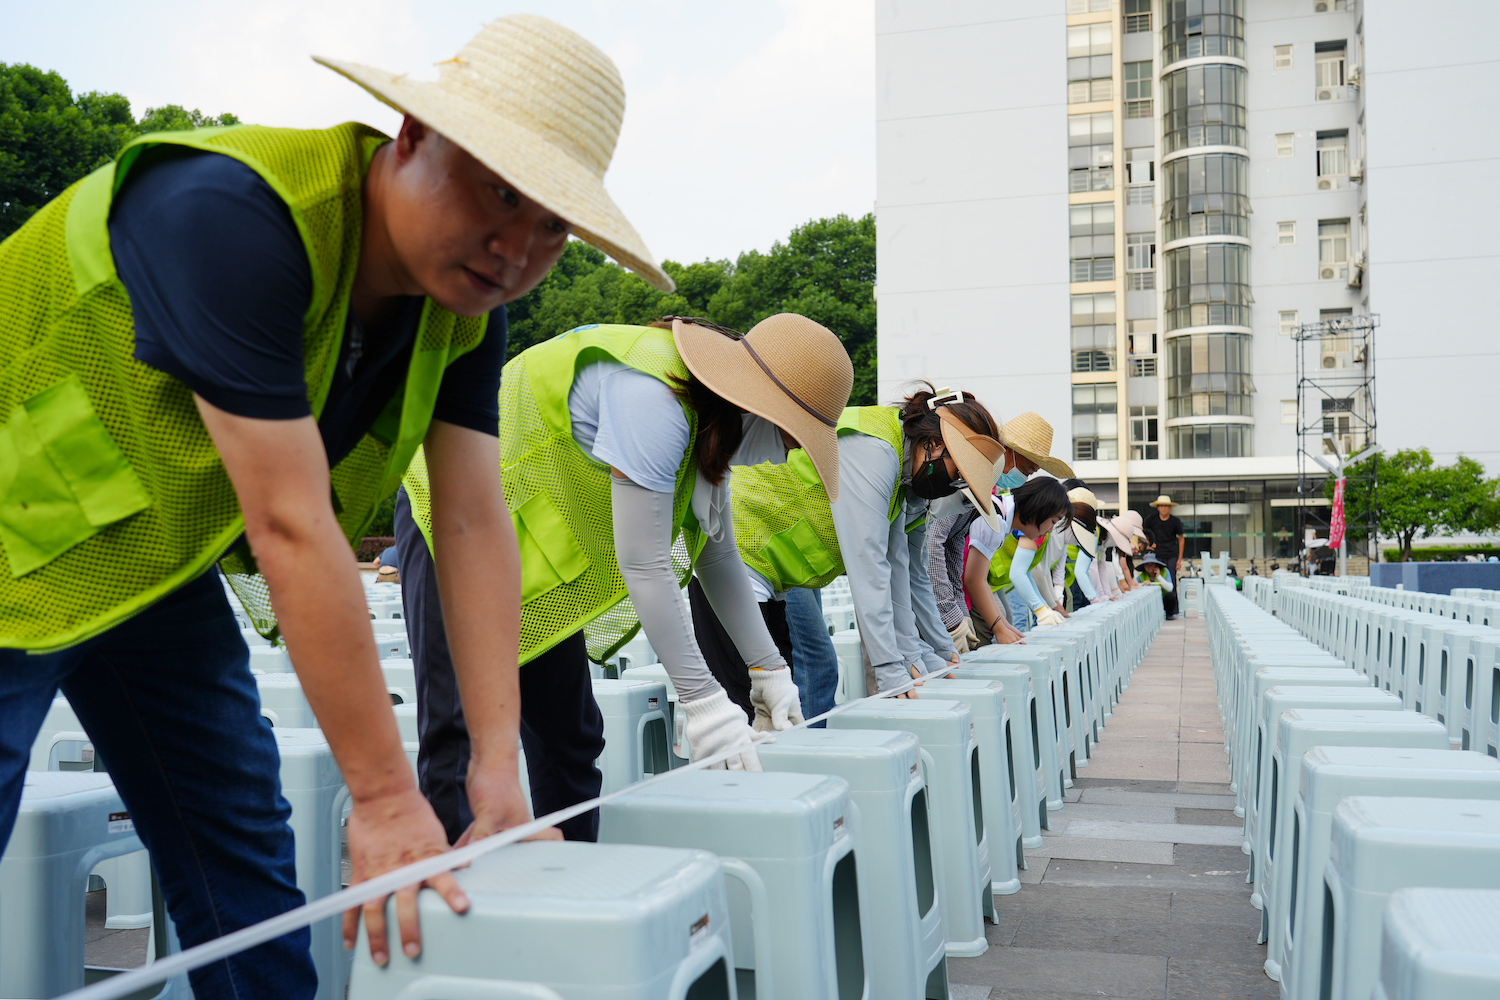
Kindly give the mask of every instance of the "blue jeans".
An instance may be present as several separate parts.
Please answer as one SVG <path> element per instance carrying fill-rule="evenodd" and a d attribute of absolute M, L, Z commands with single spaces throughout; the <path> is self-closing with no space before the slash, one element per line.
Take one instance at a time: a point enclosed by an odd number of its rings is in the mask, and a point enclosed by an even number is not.
<path fill-rule="evenodd" d="M 249 669 L 248 652 L 215 572 L 210 572 L 115 628 L 72 648 L 42 656 L 0 648 L 0 846 L 8 841 L 16 819 L 31 746 L 57 691 L 61 689 L 108 769 L 156 869 L 166 903 L 184 949 L 300 906 L 305 899 L 296 886 L 290 809 L 279 789 L 279 753 L 269 725 L 261 716 L 257 688 Z M 312 998 L 317 987 L 306 928 L 190 973 L 196 998 Z"/>
<path fill-rule="evenodd" d="M 822 611 L 821 591 L 804 588 L 794 588 L 786 592 L 786 615 L 793 648 L 794 679 L 798 687 L 804 717 L 810 719 L 834 708 L 837 685 L 838 662 Z M 819 721 L 813 728 L 822 728 L 825 724 Z"/>
<path fill-rule="evenodd" d="M 1033 620 L 1031 611 L 1021 597 L 1011 592 L 1001 591 L 996 593 L 1003 604 L 1013 626 L 1020 632 L 1025 633 L 1031 630 Z"/>

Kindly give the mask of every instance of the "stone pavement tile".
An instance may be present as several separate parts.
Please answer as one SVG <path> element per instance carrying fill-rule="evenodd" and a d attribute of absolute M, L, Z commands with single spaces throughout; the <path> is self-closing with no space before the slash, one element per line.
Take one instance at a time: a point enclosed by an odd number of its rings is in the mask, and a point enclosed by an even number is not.
<path fill-rule="evenodd" d="M 1091 774 L 1099 777 L 1138 778 L 1175 781 L 1178 776 L 1178 768 L 1175 760 L 1168 761 L 1136 759 L 1128 760 L 1111 759 L 1107 760 L 1097 759 L 1090 767 Z"/>
<path fill-rule="evenodd" d="M 1187 824 L 1220 826 L 1241 829 L 1243 825 L 1243 819 L 1235 816 L 1232 810 L 1210 809 L 1178 808 L 1175 812 L 1175 822 Z"/>
<path fill-rule="evenodd" d="M 1174 815 L 1175 811 L 1172 807 L 1150 806 L 1130 806 L 1099 804 L 1089 804 L 1078 802 L 1066 807 L 1064 813 L 1070 821 L 1087 820 L 1108 820 L 1117 822 L 1170 824 L 1178 821 Z"/>
<path fill-rule="evenodd" d="M 1025 911 L 1010 905 L 1012 901 L 1020 898 L 1020 893 L 996 896 L 997 923 L 984 922 L 986 938 L 991 948 L 1010 946 L 1017 931 L 1025 918 Z M 1168 908 L 1170 914 L 1170 902 Z"/>
<path fill-rule="evenodd" d="M 1229 772 L 1227 763 L 1222 761 L 1214 764 L 1210 764 L 1187 761 L 1180 764 L 1178 770 L 1178 777 L 1180 781 L 1202 782 L 1227 782 L 1229 778 Z"/>
<path fill-rule="evenodd" d="M 1238 846 L 1241 842 L 1241 831 L 1221 826 L 1172 823 L 1162 824 L 1079 819 L 1070 822 L 1068 833 L 1070 837 L 1112 840 L 1130 840 L 1184 844 L 1198 844 L 1214 846 Z"/>
<path fill-rule="evenodd" d="M 1211 889 L 1216 887 L 1213 880 L 1206 879 L 1187 870 L 1179 871 L 1176 865 L 1152 865 L 1115 862 L 1099 862 L 1068 859 L 1052 859 L 1043 887 L 1060 886 L 1154 889 L 1160 891 L 1196 891 L 1206 885 Z M 1236 877 L 1243 884 L 1243 871 Z"/>
<path fill-rule="evenodd" d="M 949 992 L 951 1000 L 989 1000 L 992 996 L 992 988 L 987 986 L 975 986 L 956 984 L 950 984 Z"/>
<path fill-rule="evenodd" d="M 1185 726 L 1179 730 L 1179 742 L 1210 743 L 1217 745 L 1221 752 L 1225 739 L 1225 734 L 1223 728 L 1201 728 Z"/>
<path fill-rule="evenodd" d="M 1046 885 L 1035 890 L 1027 889 L 1003 898 L 1005 908 L 1024 916 L 1045 915 L 1085 915 L 1093 917 L 1123 919 L 1129 917 L 1163 923 L 1171 921 L 1172 892 L 1132 888 L 1086 888 Z"/>
<path fill-rule="evenodd" d="M 1179 743 L 1179 759 L 1185 761 L 1192 761 L 1202 763 L 1226 763 L 1228 758 L 1223 749 L 1222 741 L 1210 742 L 1194 742 L 1188 741 Z"/>
<path fill-rule="evenodd" d="M 985 955 L 971 959 L 948 959 L 950 983 L 1003 984 L 1004 995 L 1037 999 L 1044 997 L 1102 996 L 1135 1000 L 1165 1000 L 1168 959 L 1164 957 L 1009 947 L 990 949 Z"/>
<path fill-rule="evenodd" d="M 1075 788 L 1065 789 L 1063 793 L 1063 798 L 1065 803 L 1074 803 L 1078 802 L 1082 790 Z"/>
<path fill-rule="evenodd" d="M 1085 787 L 1081 801 L 1091 803 L 1125 805 L 1159 805 L 1183 808 L 1234 809 L 1234 797 L 1226 794 L 1200 794 L 1150 789 L 1134 790 L 1100 787 Z"/>
<path fill-rule="evenodd" d="M 1063 947 L 1090 952 L 1103 952 L 1120 954 L 1169 956 L 1174 953 L 1170 947 L 1172 929 L 1169 923 L 1130 918 L 1100 917 L 1078 914 L 1040 914 L 1026 916 L 1014 937 L 1014 947 L 1042 949 Z"/>
<path fill-rule="evenodd" d="M 1042 882 L 1049 867 L 1050 859 L 1039 857 L 1028 859 L 1029 868 L 1019 870 L 1019 879 L 1022 885 L 1036 885 Z"/>
<path fill-rule="evenodd" d="M 1084 791 L 1091 789 L 1123 789 L 1144 792 L 1171 793 L 1177 791 L 1177 783 L 1173 781 L 1148 781 L 1129 779 L 1097 778 L 1089 776 L 1078 779 L 1077 786 Z M 1105 803 L 1091 795 L 1088 801 L 1103 804 L 1111 804 L 1134 805 L 1129 802 Z"/>
<path fill-rule="evenodd" d="M 1168 842 L 1149 842 L 1137 840 L 1093 838 L 1063 837 L 1044 838 L 1041 847 L 1025 851 L 1028 858 L 1046 857 L 1053 860 L 1061 859 L 1165 866 L 1173 864 L 1173 845 Z"/>
<path fill-rule="evenodd" d="M 1216 782 L 1179 782 L 1177 791 L 1185 793 L 1190 793 L 1214 796 L 1233 796 L 1227 780 Z"/>
<path fill-rule="evenodd" d="M 1041 830 L 1042 838 L 1062 836 L 1066 830 L 1071 820 L 1069 816 L 1054 815 L 1049 818 L 1049 826 Z"/>
<path fill-rule="evenodd" d="M 1206 924 L 1221 925 L 1237 929 L 1254 937 L 1261 928 L 1261 912 L 1251 905 L 1249 899 L 1249 886 L 1241 894 L 1218 892 L 1188 891 L 1171 893 L 1169 921 L 1176 924 Z"/>
<path fill-rule="evenodd" d="M 1263 974 L 1260 968 L 1234 964 L 1214 958 L 1181 958 L 1174 955 L 1169 961 L 1167 973 L 1167 997 L 1171 1000 L 1278 1000 L 1280 987 Z"/>

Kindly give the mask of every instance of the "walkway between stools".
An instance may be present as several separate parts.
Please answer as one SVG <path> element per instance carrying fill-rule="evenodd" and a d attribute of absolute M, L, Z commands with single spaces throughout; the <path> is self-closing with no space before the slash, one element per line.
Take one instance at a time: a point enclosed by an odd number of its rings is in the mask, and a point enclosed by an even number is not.
<path fill-rule="evenodd" d="M 1265 951 L 1255 943 L 1260 913 L 1251 907 L 1228 773 L 1203 620 L 1188 619 L 1165 623 L 1104 731 L 1088 767 L 1082 768 L 1061 812 L 1052 812 L 1042 847 L 1029 852 L 1020 893 L 997 898 L 1000 924 L 987 926 L 990 949 L 983 957 L 949 961 L 953 1000 L 1080 1000 L 1099 996 L 1170 1000 L 1277 997 L 1277 987 L 1260 971 Z"/>

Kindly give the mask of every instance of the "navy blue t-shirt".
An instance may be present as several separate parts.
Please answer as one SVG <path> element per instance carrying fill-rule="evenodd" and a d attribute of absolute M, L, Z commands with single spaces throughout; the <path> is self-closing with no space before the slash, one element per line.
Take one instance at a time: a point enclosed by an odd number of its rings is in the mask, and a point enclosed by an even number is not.
<path fill-rule="evenodd" d="M 112 209 L 108 232 L 117 271 L 130 297 L 135 327 L 135 358 L 178 379 L 214 406 L 241 417 L 293 420 L 310 414 L 303 350 L 303 318 L 312 297 L 311 263 L 286 205 L 254 170 L 225 155 L 166 148 L 151 152 L 131 172 Z M 403 299 L 399 320 L 380 338 L 367 335 L 350 309 L 336 370 L 318 424 L 331 467 L 349 453 L 403 386 L 424 299 Z M 492 311 L 482 344 L 445 370 L 433 418 L 493 435 L 498 434 L 498 390 L 507 332 L 505 308 Z"/>

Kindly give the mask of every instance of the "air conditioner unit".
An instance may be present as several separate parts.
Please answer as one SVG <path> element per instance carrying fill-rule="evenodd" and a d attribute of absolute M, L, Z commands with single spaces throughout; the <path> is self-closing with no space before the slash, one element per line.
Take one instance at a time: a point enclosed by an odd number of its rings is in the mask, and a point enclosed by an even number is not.
<path fill-rule="evenodd" d="M 1336 367 L 1336 361 L 1334 355 L 1323 355 L 1321 362 L 1321 367 L 1325 369 L 1331 369 Z"/>
<path fill-rule="evenodd" d="M 1338 100 L 1339 96 L 1339 90 L 1335 87 L 1321 87 L 1317 88 L 1316 99 L 1319 101 Z"/>
<path fill-rule="evenodd" d="M 1349 179 L 1354 182 L 1363 182 L 1363 162 L 1361 158 L 1354 158 L 1350 160 L 1349 175 Z"/>
<path fill-rule="evenodd" d="M 1332 8 L 1332 3 L 1328 0 L 1318 0 L 1314 6 L 1315 12 L 1320 13 L 1329 12 Z"/>
<path fill-rule="evenodd" d="M 1327 177 L 1318 179 L 1317 186 L 1319 190 L 1329 190 L 1334 188 L 1334 183 L 1332 179 Z"/>
<path fill-rule="evenodd" d="M 1335 269 L 1332 267 L 1322 267 L 1320 270 L 1320 278 L 1324 280 L 1332 280 L 1335 276 Z"/>

